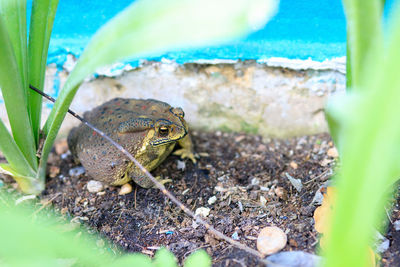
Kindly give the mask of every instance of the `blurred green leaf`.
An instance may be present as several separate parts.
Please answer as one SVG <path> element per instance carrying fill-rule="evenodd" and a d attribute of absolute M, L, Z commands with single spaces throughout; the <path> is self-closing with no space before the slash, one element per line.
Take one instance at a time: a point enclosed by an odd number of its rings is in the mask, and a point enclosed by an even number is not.
<path fill-rule="evenodd" d="M 380 226 L 381 221 L 385 215 L 384 206 L 395 182 L 399 179 L 400 169 L 399 149 L 400 145 L 400 126 L 397 122 L 400 111 L 400 76 L 397 71 L 400 67 L 400 9 L 398 5 L 389 23 L 392 27 L 388 34 L 387 49 L 380 51 L 381 60 L 378 65 L 373 56 L 366 55 L 364 62 L 365 70 L 359 73 L 363 86 L 356 92 L 347 95 L 345 100 L 333 102 L 330 106 L 330 112 L 336 116 L 342 123 L 342 153 L 341 158 L 342 166 L 337 178 L 338 196 L 333 218 L 332 228 L 328 238 L 326 266 L 367 266 L 368 260 L 368 247 L 373 239 L 375 228 Z M 352 71 L 361 71 L 353 67 Z M 368 17 L 369 12 L 363 15 Z"/>
<path fill-rule="evenodd" d="M 49 43 L 58 3 L 58 0 L 34 0 L 32 4 L 32 8 L 29 38 L 29 84 L 43 91 Z M 42 101 L 42 97 L 35 92 L 29 90 L 29 111 L 36 142 L 38 142 L 41 117 Z"/>
<path fill-rule="evenodd" d="M 382 0 L 371 0 L 367 1 L 361 0 L 343 0 L 347 22 L 347 43 L 348 41 L 347 50 L 348 51 L 347 58 L 348 63 L 347 71 L 351 65 L 351 71 L 347 73 L 348 84 L 352 86 L 347 88 L 348 90 L 357 89 L 364 85 L 363 82 L 362 75 L 363 71 L 369 71 L 368 69 L 364 70 L 364 67 L 367 59 L 378 64 L 381 60 L 380 54 L 383 48 L 382 35 Z"/>
<path fill-rule="evenodd" d="M 43 214 L 41 213 L 31 216 L 36 210 L 32 207 L 24 207 L 16 206 L 8 199 L 8 195 L 2 194 L 0 190 L 0 235 L 3 242 L 0 242 L 0 264 L 7 266 L 118 266 L 139 266 L 148 267 L 153 266 L 150 259 L 146 256 L 138 253 L 132 254 L 124 254 L 118 257 L 115 256 L 109 252 L 100 250 L 93 239 L 84 232 L 75 231 L 69 232 L 60 231 L 62 228 L 50 214 Z"/>
<path fill-rule="evenodd" d="M 160 267 L 176 267 L 177 265 L 177 261 L 173 253 L 172 253 L 165 248 L 160 248 L 156 253 L 153 262 L 153 266 Z"/>
<path fill-rule="evenodd" d="M 210 256 L 203 250 L 197 250 L 186 258 L 184 265 L 186 267 L 206 267 L 211 266 L 212 262 Z"/>

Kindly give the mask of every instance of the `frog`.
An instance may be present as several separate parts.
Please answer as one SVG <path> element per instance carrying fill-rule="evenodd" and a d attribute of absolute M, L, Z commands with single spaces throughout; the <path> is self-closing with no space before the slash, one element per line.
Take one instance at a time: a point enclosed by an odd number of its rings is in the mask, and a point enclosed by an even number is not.
<path fill-rule="evenodd" d="M 184 118 L 184 111 L 178 107 L 173 107 L 167 103 L 153 99 L 114 98 L 91 110 L 84 113 L 84 119 L 103 132 L 125 148 L 129 152 L 150 172 L 161 164 L 173 150 L 177 143 L 181 148 L 172 153 L 183 158 L 188 158 L 195 164 L 196 160 L 191 138 L 188 132 L 188 126 Z M 108 185 L 115 186 L 123 185 L 132 181 L 144 188 L 150 188 L 154 186 L 153 182 L 132 162 L 114 146 L 97 133 L 83 123 L 70 131 L 67 140 L 70 151 L 76 163 L 81 163 L 89 176 Z"/>

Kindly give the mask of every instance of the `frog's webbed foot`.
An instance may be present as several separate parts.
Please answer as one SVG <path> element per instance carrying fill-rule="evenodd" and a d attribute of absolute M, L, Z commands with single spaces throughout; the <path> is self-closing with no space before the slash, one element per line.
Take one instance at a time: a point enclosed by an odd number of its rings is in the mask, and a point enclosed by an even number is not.
<path fill-rule="evenodd" d="M 155 177 L 158 182 L 164 185 L 167 183 L 173 182 L 172 181 L 172 180 L 168 178 L 164 179 L 160 176 L 156 176 L 158 177 Z M 154 185 L 153 183 L 153 188 L 158 188 Z"/>
<path fill-rule="evenodd" d="M 186 135 L 183 139 L 179 140 L 178 143 L 182 148 L 177 150 L 173 153 L 173 155 L 177 155 L 181 157 L 182 159 L 187 158 L 188 158 L 194 163 L 196 163 L 197 160 L 195 159 L 199 157 L 196 153 L 194 153 L 193 145 L 191 139 L 189 135 Z"/>
<path fill-rule="evenodd" d="M 198 157 L 198 155 L 192 152 L 194 151 L 190 150 L 192 149 L 182 148 L 177 150 L 172 154 L 175 155 L 179 156 L 183 159 L 188 158 L 194 163 L 196 163 L 197 162 L 196 157 Z"/>

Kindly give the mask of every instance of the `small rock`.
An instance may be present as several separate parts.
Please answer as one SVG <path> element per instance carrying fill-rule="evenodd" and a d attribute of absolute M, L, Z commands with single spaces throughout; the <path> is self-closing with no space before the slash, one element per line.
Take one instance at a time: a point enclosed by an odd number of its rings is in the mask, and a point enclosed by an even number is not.
<path fill-rule="evenodd" d="M 301 181 L 300 179 L 296 179 L 291 176 L 287 173 L 285 173 L 286 177 L 288 178 L 290 182 L 297 191 L 300 192 L 302 190 L 302 186 L 303 186 Z"/>
<path fill-rule="evenodd" d="M 237 231 L 236 231 L 232 234 L 231 238 L 234 240 L 239 240 L 239 237 Z"/>
<path fill-rule="evenodd" d="M 49 173 L 49 177 L 53 178 L 57 176 L 60 172 L 60 168 L 57 166 L 50 166 Z"/>
<path fill-rule="evenodd" d="M 99 181 L 94 180 L 90 180 L 87 184 L 86 187 L 88 191 L 92 193 L 96 193 L 102 191 L 103 189 L 103 184 Z"/>
<path fill-rule="evenodd" d="M 291 267 L 313 267 L 320 266 L 322 262 L 322 257 L 316 255 L 301 251 L 284 251 L 286 252 L 281 252 L 270 256 L 265 259 L 275 264 L 280 266 Z"/>
<path fill-rule="evenodd" d="M 257 146 L 256 151 L 258 152 L 262 152 L 267 151 L 267 146 L 263 144 L 261 144 Z"/>
<path fill-rule="evenodd" d="M 60 140 L 61 141 L 55 143 L 54 148 L 55 146 L 55 151 L 57 155 L 60 155 L 67 152 L 68 151 L 68 147 L 67 140 L 65 139 L 64 139 Z"/>
<path fill-rule="evenodd" d="M 327 154 L 329 157 L 337 158 L 339 155 L 337 149 L 335 147 L 331 147 L 333 148 L 328 149 Z"/>
<path fill-rule="evenodd" d="M 261 195 L 260 198 L 260 202 L 261 206 L 264 206 L 265 208 L 267 201 L 265 197 Z"/>
<path fill-rule="evenodd" d="M 244 135 L 240 135 L 236 137 L 235 138 L 235 142 L 240 142 L 245 139 L 245 136 Z"/>
<path fill-rule="evenodd" d="M 69 176 L 76 178 L 77 178 L 84 174 L 85 172 L 85 170 L 83 166 L 78 166 L 80 167 L 76 167 L 69 170 Z"/>
<path fill-rule="evenodd" d="M 177 160 L 177 169 L 183 171 L 185 170 L 186 166 L 185 162 L 180 160 Z"/>
<path fill-rule="evenodd" d="M 210 209 L 205 207 L 199 207 L 201 208 L 197 208 L 195 212 L 196 217 L 197 215 L 200 216 L 204 217 L 204 218 L 208 216 L 210 212 Z"/>
<path fill-rule="evenodd" d="M 379 231 L 376 231 L 375 241 L 376 251 L 377 252 L 381 254 L 386 251 L 389 247 L 390 246 L 390 242 L 386 237 L 379 233 Z"/>
<path fill-rule="evenodd" d="M 132 192 L 132 188 L 131 184 L 127 183 L 123 185 L 122 185 L 118 194 L 120 195 L 124 195 L 128 194 Z"/>
<path fill-rule="evenodd" d="M 393 224 L 394 227 L 396 231 L 399 231 L 400 229 L 400 220 L 396 220 Z"/>
<path fill-rule="evenodd" d="M 208 202 L 209 205 L 213 205 L 217 200 L 216 196 L 213 196 L 209 198 L 207 202 Z"/>
<path fill-rule="evenodd" d="M 286 190 L 282 187 L 276 187 L 274 191 L 275 195 L 281 199 L 285 199 L 287 198 L 287 194 Z"/>
<path fill-rule="evenodd" d="M 291 168 L 296 169 L 298 168 L 298 164 L 296 162 L 292 161 L 293 162 L 289 162 L 291 163 L 289 164 Z"/>
<path fill-rule="evenodd" d="M 241 213 L 242 213 L 244 209 L 243 210 L 243 205 L 241 201 L 238 201 L 238 207 Z"/>
<path fill-rule="evenodd" d="M 331 160 L 326 158 L 324 159 L 320 162 L 320 165 L 323 167 L 327 166 L 331 163 L 332 163 L 333 160 Z"/>
<path fill-rule="evenodd" d="M 262 229 L 257 239 L 257 249 L 262 253 L 268 255 L 275 253 L 284 248 L 287 242 L 287 237 L 285 233 L 280 228 L 273 226 L 271 227 L 266 227 Z"/>

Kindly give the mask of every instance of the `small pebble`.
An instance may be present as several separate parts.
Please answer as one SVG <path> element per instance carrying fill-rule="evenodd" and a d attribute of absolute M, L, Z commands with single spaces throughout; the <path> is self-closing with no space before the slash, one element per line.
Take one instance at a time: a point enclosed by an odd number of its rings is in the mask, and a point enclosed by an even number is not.
<path fill-rule="evenodd" d="M 396 220 L 393 224 L 394 227 L 396 231 L 399 231 L 400 229 L 400 220 Z"/>
<path fill-rule="evenodd" d="M 87 184 L 86 186 L 88 191 L 92 193 L 96 193 L 102 191 L 103 189 L 103 185 L 100 181 L 90 180 Z"/>
<path fill-rule="evenodd" d="M 123 185 L 122 185 L 118 194 L 120 195 L 124 195 L 128 194 L 132 192 L 132 188 L 131 184 L 127 183 Z"/>
<path fill-rule="evenodd" d="M 50 166 L 49 175 L 50 178 L 55 178 L 60 172 L 60 168 L 57 166 Z"/>
<path fill-rule="evenodd" d="M 286 199 L 287 195 L 287 194 L 286 190 L 282 187 L 276 187 L 274 191 L 275 195 L 282 199 Z"/>
<path fill-rule="evenodd" d="M 197 208 L 195 212 L 195 215 L 198 215 L 204 217 L 204 218 L 208 216 L 210 212 L 210 208 L 202 207 L 198 208 Z"/>
<path fill-rule="evenodd" d="M 261 206 L 266 206 L 267 201 L 265 197 L 264 196 L 260 196 L 260 202 Z"/>
<path fill-rule="evenodd" d="M 213 205 L 217 200 L 217 197 L 215 196 L 213 196 L 209 198 L 207 202 L 208 202 L 209 205 Z"/>
<path fill-rule="evenodd" d="M 55 143 L 54 147 L 55 147 L 56 154 L 59 155 L 60 155 L 67 152 L 68 151 L 68 147 L 67 140 L 65 139 L 64 139 L 60 140 L 61 141 Z"/>
<path fill-rule="evenodd" d="M 322 262 L 322 257 L 316 255 L 301 251 L 284 251 L 286 252 L 281 252 L 270 256 L 265 259 L 268 260 L 268 261 L 280 266 L 288 266 L 295 267 L 293 266 L 309 267 L 313 267 L 320 266 Z"/>
<path fill-rule="evenodd" d="M 299 192 L 301 191 L 303 186 L 301 180 L 299 179 L 297 179 L 291 176 L 287 173 L 285 173 L 286 177 L 288 178 L 290 182 L 297 191 Z"/>
<path fill-rule="evenodd" d="M 292 161 L 293 162 L 289 162 L 291 163 L 289 164 L 291 168 L 296 169 L 298 168 L 298 164 L 296 162 Z"/>
<path fill-rule="evenodd" d="M 236 231 L 232 234 L 231 238 L 234 240 L 239 240 L 239 237 L 237 232 Z"/>
<path fill-rule="evenodd" d="M 186 166 L 185 162 L 180 160 L 177 160 L 177 169 L 183 171 L 185 170 Z"/>
<path fill-rule="evenodd" d="M 83 166 L 78 166 L 80 167 L 76 167 L 69 170 L 69 176 L 77 178 L 78 177 L 84 174 L 85 172 L 85 170 Z"/>
<path fill-rule="evenodd" d="M 279 251 L 284 248 L 287 242 L 287 237 L 285 233 L 279 228 L 274 226 L 270 227 L 266 227 L 262 229 L 257 239 L 257 249 L 262 253 L 268 255 L 275 253 Z"/>
<path fill-rule="evenodd" d="M 339 155 L 337 150 L 334 146 L 333 148 L 328 149 L 327 154 L 329 157 L 337 158 Z"/>

